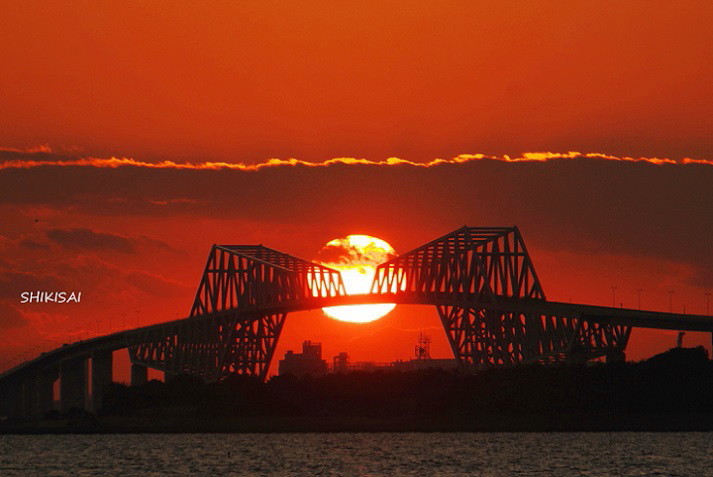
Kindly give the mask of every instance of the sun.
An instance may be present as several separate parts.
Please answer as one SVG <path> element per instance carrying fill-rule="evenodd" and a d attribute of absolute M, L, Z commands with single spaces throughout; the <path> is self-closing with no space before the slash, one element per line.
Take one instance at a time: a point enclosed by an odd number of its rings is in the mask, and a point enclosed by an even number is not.
<path fill-rule="evenodd" d="M 316 262 L 339 271 L 347 294 L 354 295 L 369 293 L 376 270 L 377 265 L 397 256 L 394 249 L 387 241 L 368 235 L 348 235 L 348 236 L 331 240 L 317 253 Z M 323 312 L 329 317 L 340 321 L 356 323 L 368 323 L 383 317 L 395 308 L 396 304 L 366 304 L 362 305 L 336 306 L 323 308 Z"/>

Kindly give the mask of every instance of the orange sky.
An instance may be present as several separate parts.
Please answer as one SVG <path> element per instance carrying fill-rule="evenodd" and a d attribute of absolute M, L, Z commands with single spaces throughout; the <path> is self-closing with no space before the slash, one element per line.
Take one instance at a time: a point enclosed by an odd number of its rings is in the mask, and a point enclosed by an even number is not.
<path fill-rule="evenodd" d="M 705 313 L 705 293 L 713 288 L 713 253 L 710 249 L 713 166 L 690 161 L 713 161 L 711 139 L 713 55 L 711 2 L 374 2 L 247 3 L 45 2 L 0 2 L 0 259 L 0 369 L 15 358 L 91 332 L 108 331 L 109 323 L 147 324 L 187 315 L 208 250 L 213 243 L 261 243 L 310 260 L 329 239 L 359 232 L 382 237 L 401 253 L 463 225 L 520 225 L 549 299 L 611 305 L 611 286 L 618 286 L 616 301 L 635 308 L 640 287 L 644 308 L 668 311 L 670 289 L 676 310 Z M 365 326 L 330 321 L 317 312 L 296 314 L 288 320 L 278 353 L 299 348 L 302 339 L 323 340 L 327 358 L 346 350 L 357 360 L 409 359 L 420 329 L 432 334 L 434 356 L 450 353 L 434 310 L 400 306 L 389 317 Z M 81 305 L 19 305 L 19 289 L 73 288 L 85 292 Z M 675 344 L 675 333 L 640 331 L 633 336 L 628 356 L 639 359 Z M 687 335 L 688 344 L 710 342 L 708 337 Z M 565 157 L 544 156 L 524 152 L 553 151 Z M 270 167 L 252 167 L 277 157 Z M 587 158 L 569 152 L 598 153 Z M 645 157 L 648 161 L 614 160 Z"/>
<path fill-rule="evenodd" d="M 713 4 L 707 0 L 679 2 L 631 1 L 353 2 L 210 2 L 139 2 L 95 1 L 1 2 L 0 59 L 4 71 L 0 79 L 0 129 L 4 146 L 22 147 L 48 144 L 99 156 L 128 156 L 146 160 L 187 159 L 259 162 L 272 156 L 317 161 L 343 156 L 381 159 L 391 156 L 420 161 L 466 153 L 517 154 L 526 151 L 600 151 L 620 155 L 710 158 L 711 101 Z"/>
<path fill-rule="evenodd" d="M 673 310 L 705 314 L 705 293 L 713 288 L 713 250 L 709 246 L 713 223 L 707 204 L 713 203 L 713 165 L 706 164 L 582 157 L 530 160 L 459 159 L 423 166 L 393 160 L 391 165 L 341 161 L 318 167 L 285 164 L 255 169 L 127 165 L 111 168 L 93 160 L 74 165 L 34 165 L 37 158 L 54 158 L 47 150 L 31 153 L 5 151 L 6 156 L 23 156 L 0 167 L 0 211 L 5 219 L 0 230 L 0 326 L 4 327 L 1 359 L 82 336 L 112 330 L 187 316 L 211 244 L 262 244 L 312 260 L 327 241 L 353 232 L 383 237 L 402 253 L 463 225 L 519 225 L 549 300 L 611 305 L 611 286 L 617 286 L 616 304 L 638 307 L 637 289 L 642 288 L 642 308 L 668 311 L 670 290 L 674 290 Z M 277 353 L 299 348 L 302 339 L 322 340 L 327 359 L 344 350 L 356 360 L 410 359 L 418 333 L 423 330 L 432 335 L 434 356 L 449 356 L 449 350 L 435 312 L 428 307 L 398 307 L 390 316 L 368 325 L 345 324 L 324 318 L 320 312 L 296 313 L 289 318 Z M 82 290 L 83 303 L 68 305 L 19 305 L 19 292 L 38 289 Z M 636 331 L 629 349 L 629 357 L 637 360 L 674 345 L 676 332 Z M 709 336 L 688 334 L 686 344 L 710 344 Z"/>

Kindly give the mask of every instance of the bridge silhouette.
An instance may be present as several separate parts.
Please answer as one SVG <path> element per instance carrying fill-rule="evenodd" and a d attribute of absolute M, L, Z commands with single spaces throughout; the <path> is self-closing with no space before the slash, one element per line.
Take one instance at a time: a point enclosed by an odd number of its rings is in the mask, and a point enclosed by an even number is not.
<path fill-rule="evenodd" d="M 700 315 L 667 313 L 547 301 L 518 227 L 463 227 L 378 266 L 369 294 L 347 295 L 340 273 L 334 269 L 259 245 L 214 245 L 210 252 L 189 317 L 63 345 L 0 375 L 0 416 L 35 418 L 54 407 L 54 383 L 59 379 L 60 411 L 100 408 L 103 388 L 112 381 L 113 351 L 127 349 L 131 362 L 131 385 L 146 383 L 150 367 L 169 375 L 192 374 L 210 383 L 238 373 L 266 378 L 285 319 L 290 312 L 342 305 L 382 303 L 431 305 L 436 308 L 455 358 L 464 371 L 531 363 L 580 363 L 599 358 L 614 361 L 624 360 L 626 347 L 633 327 L 713 332 L 713 319 Z"/>

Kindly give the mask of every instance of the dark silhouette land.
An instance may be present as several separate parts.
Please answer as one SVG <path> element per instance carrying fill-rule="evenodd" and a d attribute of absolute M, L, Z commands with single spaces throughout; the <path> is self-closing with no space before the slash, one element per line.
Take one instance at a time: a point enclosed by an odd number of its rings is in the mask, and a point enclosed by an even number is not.
<path fill-rule="evenodd" d="M 673 348 L 644 362 L 569 366 L 524 366 L 492 369 L 473 375 L 437 370 L 406 372 L 358 372 L 312 377 L 277 376 L 266 382 L 254 377 L 236 376 L 208 385 L 189 375 L 178 376 L 165 383 L 155 380 L 135 387 L 114 383 L 105 387 L 102 411 L 95 415 L 75 408 L 65 413 L 49 412 L 40 422 L 6 421 L 0 427 L 1 432 L 212 432 L 359 431 L 498 431 L 713 430 L 713 366 L 704 348 Z"/>

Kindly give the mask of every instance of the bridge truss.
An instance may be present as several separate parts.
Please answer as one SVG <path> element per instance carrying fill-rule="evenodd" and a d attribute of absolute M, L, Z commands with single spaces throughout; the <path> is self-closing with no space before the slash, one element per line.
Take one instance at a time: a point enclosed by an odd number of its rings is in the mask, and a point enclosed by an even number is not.
<path fill-rule="evenodd" d="M 288 310 L 318 299 L 346 295 L 341 275 L 333 269 L 258 245 L 213 245 L 188 319 L 138 330 L 127 338 L 130 356 L 133 363 L 162 370 L 170 374 L 194 374 L 212 382 L 236 373 L 266 377 Z"/>
<path fill-rule="evenodd" d="M 585 362 L 592 359 L 622 360 L 633 327 L 710 332 L 713 339 L 713 320 L 710 316 L 667 313 L 553 302 L 547 300 L 518 227 L 463 227 L 378 266 L 369 294 L 348 296 L 339 271 L 259 245 L 213 245 L 188 318 L 103 336 L 63 346 L 0 374 L 0 416 L 36 417 L 54 406 L 54 382 L 60 380 L 60 408 L 65 411 L 88 404 L 88 364 L 91 360 L 91 398 L 94 408 L 101 405 L 102 387 L 112 380 L 112 352 L 127 348 L 132 364 L 132 384 L 146 383 L 148 367 L 173 375 L 188 373 L 212 382 L 237 374 L 266 378 L 288 312 L 363 303 L 417 304 L 435 306 L 454 355 L 465 371 L 527 363 Z"/>
<path fill-rule="evenodd" d="M 518 227 L 464 227 L 378 266 L 371 293 L 400 294 L 410 302 L 434 302 L 454 355 L 463 366 L 477 368 L 533 362 L 581 361 L 606 356 L 610 359 L 623 356 L 631 327 L 594 323 L 578 316 L 528 311 L 522 307 L 522 302 L 546 301 L 545 295 Z"/>
<path fill-rule="evenodd" d="M 623 358 L 631 326 L 590 321 L 576 313 L 550 313 L 522 308 L 525 303 L 547 301 L 518 227 L 464 227 L 378 266 L 370 295 L 363 295 L 364 302 L 418 303 L 435 305 L 455 357 L 466 370 L 534 362 L 583 361 L 600 357 Z M 342 302 L 348 298 L 340 274 L 336 270 L 259 245 L 214 245 L 211 251 L 188 319 L 137 330 L 126 337 L 132 363 L 162 370 L 170 374 L 188 373 L 213 381 L 235 374 L 245 374 L 266 377 L 288 311 L 314 308 Z"/>

